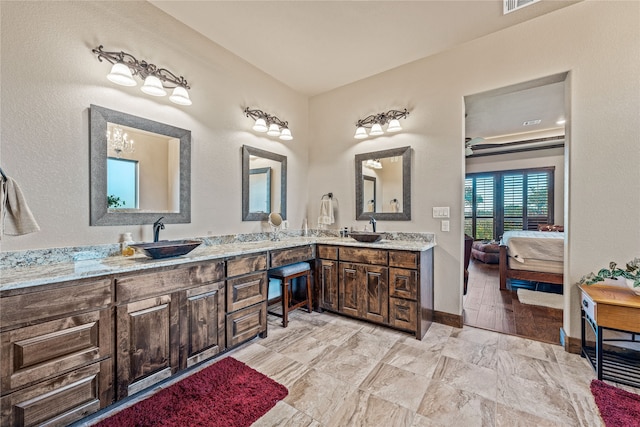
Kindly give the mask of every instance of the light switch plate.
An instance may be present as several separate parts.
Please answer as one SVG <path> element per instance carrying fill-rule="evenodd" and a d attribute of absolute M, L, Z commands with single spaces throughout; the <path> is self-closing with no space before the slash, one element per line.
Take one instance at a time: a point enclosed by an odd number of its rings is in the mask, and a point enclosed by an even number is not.
<path fill-rule="evenodd" d="M 449 218 L 450 216 L 450 208 L 448 207 L 433 207 L 433 218 Z"/>
<path fill-rule="evenodd" d="M 450 224 L 449 220 L 442 220 L 441 223 L 441 231 L 445 232 L 449 232 L 450 230 Z"/>

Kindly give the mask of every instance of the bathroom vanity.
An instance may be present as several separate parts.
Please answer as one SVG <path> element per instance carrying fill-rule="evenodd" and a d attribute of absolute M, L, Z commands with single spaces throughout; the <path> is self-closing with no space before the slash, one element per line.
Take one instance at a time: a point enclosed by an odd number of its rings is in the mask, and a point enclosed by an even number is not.
<path fill-rule="evenodd" d="M 380 244 L 363 244 L 350 239 L 331 237 L 303 238 L 297 237 L 275 242 L 267 240 L 203 246 L 184 257 L 156 260 L 140 257 L 111 257 L 83 266 L 81 261 L 6 270 L 0 289 L 0 316 L 1 368 L 0 424 L 26 426 L 43 424 L 66 425 L 258 336 L 267 337 L 267 273 L 269 269 L 301 261 L 315 262 L 317 309 L 328 310 L 412 333 L 420 340 L 431 323 L 433 310 L 433 242 L 385 241 Z"/>

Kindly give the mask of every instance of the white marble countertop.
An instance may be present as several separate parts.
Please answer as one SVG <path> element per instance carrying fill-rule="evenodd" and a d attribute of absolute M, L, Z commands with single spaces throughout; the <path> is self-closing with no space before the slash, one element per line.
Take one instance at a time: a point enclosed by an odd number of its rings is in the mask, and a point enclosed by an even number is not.
<path fill-rule="evenodd" d="M 25 267 L 3 268 L 0 277 L 0 291 L 43 285 L 51 283 L 137 271 L 161 267 L 211 260 L 266 251 L 289 248 L 311 244 L 322 244 L 396 250 L 425 251 L 437 245 L 433 242 L 427 242 L 419 240 L 384 240 L 374 243 L 362 243 L 348 237 L 344 238 L 334 237 L 290 237 L 277 241 L 265 240 L 250 242 L 242 242 L 225 244 L 201 245 L 188 254 L 180 257 L 161 259 L 152 259 L 137 253 L 133 257 L 113 256 L 105 258 L 29 266 Z"/>

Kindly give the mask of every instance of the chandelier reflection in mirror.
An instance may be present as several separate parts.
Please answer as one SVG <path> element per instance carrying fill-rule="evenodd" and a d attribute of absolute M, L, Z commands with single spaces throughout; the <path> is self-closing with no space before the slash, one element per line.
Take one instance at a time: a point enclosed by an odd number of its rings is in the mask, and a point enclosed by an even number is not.
<path fill-rule="evenodd" d="M 138 76 L 144 83 L 141 89 L 144 93 L 154 96 L 165 96 L 168 92 L 164 89 L 173 89 L 172 94 L 168 97 L 170 101 L 177 104 L 187 106 L 192 104 L 187 91 L 190 87 L 186 79 L 182 76 L 178 76 L 164 68 L 159 68 L 155 65 L 142 60 L 138 60 L 132 55 L 123 51 L 117 52 L 109 52 L 103 51 L 103 45 L 91 50 L 97 57 L 100 62 L 105 60 L 113 65 L 110 72 L 106 77 L 111 81 L 117 84 L 125 86 L 136 86 L 137 83 L 133 76 Z"/>
<path fill-rule="evenodd" d="M 135 150 L 134 144 L 134 140 L 129 138 L 127 133 L 120 126 L 114 125 L 109 125 L 107 131 L 107 138 L 108 148 L 113 150 L 116 154 L 119 159 L 122 153 L 133 153 Z"/>
<path fill-rule="evenodd" d="M 256 109 L 252 110 L 247 107 L 244 111 L 245 115 L 255 120 L 255 123 L 252 129 L 257 132 L 265 132 L 270 136 L 278 137 L 282 140 L 292 140 L 293 138 L 290 130 L 288 127 L 288 122 L 282 120 L 277 117 Z"/>
<path fill-rule="evenodd" d="M 384 134 L 383 126 L 387 125 L 386 132 L 398 132 L 402 130 L 399 119 L 405 119 L 409 114 L 408 110 L 404 109 L 403 111 L 397 110 L 390 110 L 386 112 L 370 115 L 360 120 L 356 124 L 356 130 L 354 138 L 359 139 L 363 139 L 369 136 L 378 136 Z M 367 134 L 367 128 L 371 130 Z"/>

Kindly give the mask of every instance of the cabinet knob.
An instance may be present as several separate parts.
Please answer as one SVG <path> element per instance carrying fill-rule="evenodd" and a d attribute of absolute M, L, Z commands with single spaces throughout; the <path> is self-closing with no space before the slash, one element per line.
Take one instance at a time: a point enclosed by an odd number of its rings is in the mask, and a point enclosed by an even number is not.
<path fill-rule="evenodd" d="M 589 305 L 587 300 L 583 300 L 583 305 L 586 309 L 587 307 L 588 309 Z"/>

